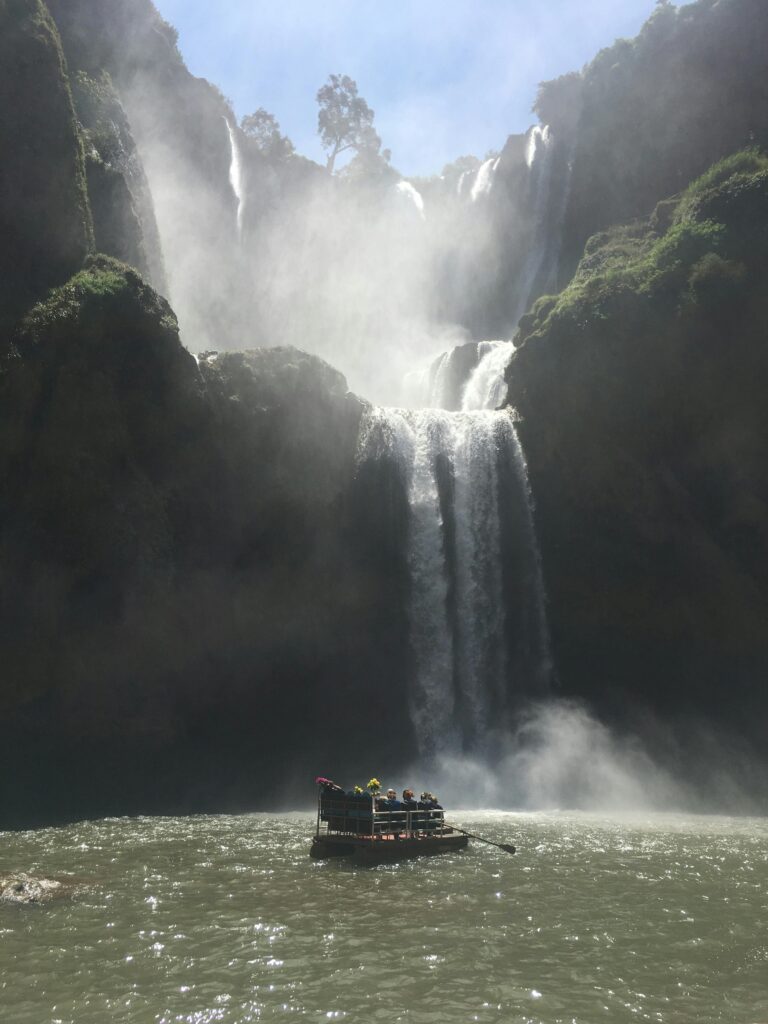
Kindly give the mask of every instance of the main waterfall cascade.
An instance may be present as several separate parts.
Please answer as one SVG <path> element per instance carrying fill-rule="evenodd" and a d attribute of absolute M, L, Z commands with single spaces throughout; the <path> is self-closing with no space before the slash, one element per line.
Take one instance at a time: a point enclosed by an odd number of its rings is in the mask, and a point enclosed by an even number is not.
<path fill-rule="evenodd" d="M 388 459 L 395 465 L 408 500 L 407 560 L 410 588 L 408 613 L 414 672 L 410 712 L 420 752 L 425 757 L 486 749 L 493 734 L 502 735 L 518 702 L 547 693 L 552 670 L 540 559 L 534 528 L 526 464 L 511 414 L 494 408 L 504 399 L 503 370 L 513 350 L 509 342 L 485 342 L 477 368 L 469 380 L 461 411 L 451 412 L 435 407 L 412 410 L 372 407 L 363 416 L 357 461 Z M 433 398 L 440 396 L 440 364 L 432 379 Z"/>

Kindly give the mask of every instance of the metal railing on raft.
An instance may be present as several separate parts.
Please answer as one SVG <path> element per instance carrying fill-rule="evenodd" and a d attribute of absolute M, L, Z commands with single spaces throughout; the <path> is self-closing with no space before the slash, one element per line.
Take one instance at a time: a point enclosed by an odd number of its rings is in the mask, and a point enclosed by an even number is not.
<path fill-rule="evenodd" d="M 374 839 L 395 836 L 433 836 L 452 831 L 450 827 L 445 825 L 443 810 L 425 808 L 386 810 L 378 810 L 370 799 L 334 798 L 321 792 L 318 802 L 316 835 L 343 835 L 363 837 Z"/>

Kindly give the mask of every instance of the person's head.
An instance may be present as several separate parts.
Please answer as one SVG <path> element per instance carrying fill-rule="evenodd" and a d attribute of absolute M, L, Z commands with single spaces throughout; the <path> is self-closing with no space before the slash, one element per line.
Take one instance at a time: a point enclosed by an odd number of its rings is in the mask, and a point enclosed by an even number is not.
<path fill-rule="evenodd" d="M 388 789 L 386 795 L 387 799 L 391 800 L 396 799 L 396 791 L 393 789 Z"/>
<path fill-rule="evenodd" d="M 423 801 L 427 801 L 432 799 L 432 798 L 431 794 L 427 791 L 425 791 L 421 793 L 420 799 Z"/>
<path fill-rule="evenodd" d="M 411 789 L 405 789 L 403 792 L 403 800 L 410 800 L 414 799 L 414 791 Z"/>

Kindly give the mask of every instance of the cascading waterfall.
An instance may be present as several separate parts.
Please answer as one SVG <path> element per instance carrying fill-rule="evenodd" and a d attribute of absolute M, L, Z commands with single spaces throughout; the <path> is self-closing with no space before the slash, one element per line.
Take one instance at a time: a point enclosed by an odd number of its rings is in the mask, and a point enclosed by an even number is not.
<path fill-rule="evenodd" d="M 488 195 L 492 189 L 494 180 L 500 161 L 500 157 L 492 157 L 484 161 L 479 168 L 470 192 L 470 201 L 475 202 L 482 197 Z"/>
<path fill-rule="evenodd" d="M 242 166 L 238 142 L 235 127 L 225 118 L 229 134 L 231 155 L 229 175 L 229 180 L 237 202 L 236 224 L 238 240 L 242 235 L 244 204 L 244 187 Z"/>
<path fill-rule="evenodd" d="M 422 221 L 426 219 L 424 201 L 420 192 L 408 181 L 402 180 L 392 187 L 399 198 L 406 201 L 409 207 Z"/>
<path fill-rule="evenodd" d="M 537 126 L 530 130 L 526 154 L 526 163 L 531 173 L 533 238 L 527 252 L 524 268 L 520 279 L 518 308 L 515 317 L 515 324 L 522 317 L 529 307 L 534 287 L 543 270 L 549 246 L 548 216 L 550 201 L 553 157 L 555 152 L 552 134 L 548 126 L 541 128 Z"/>
<path fill-rule="evenodd" d="M 358 460 L 390 458 L 398 467 L 410 508 L 407 547 L 410 592 L 408 614 L 415 673 L 410 712 L 423 756 L 477 750 L 494 730 L 503 730 L 517 695 L 545 692 L 550 671 L 543 588 L 533 524 L 525 462 L 511 415 L 504 411 L 449 412 L 438 409 L 413 410 L 373 408 L 365 414 L 359 441 Z M 515 534 L 513 554 L 509 551 L 511 531 Z M 510 580 L 510 564 L 517 576 Z"/>
<path fill-rule="evenodd" d="M 508 341 L 492 341 L 479 343 L 484 347 L 479 361 L 466 383 L 462 396 L 462 411 L 468 411 L 486 409 L 496 409 L 506 400 L 507 388 L 504 373 L 514 350 L 513 344 Z"/>

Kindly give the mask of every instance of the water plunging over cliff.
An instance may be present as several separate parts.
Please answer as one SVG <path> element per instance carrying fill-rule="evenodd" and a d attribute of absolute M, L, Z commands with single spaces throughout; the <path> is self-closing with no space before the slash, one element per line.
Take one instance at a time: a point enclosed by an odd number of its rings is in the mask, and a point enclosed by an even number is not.
<path fill-rule="evenodd" d="M 514 351 L 514 345 L 508 341 L 492 341 L 479 343 L 485 348 L 479 352 L 480 359 L 467 381 L 462 394 L 462 410 L 467 411 L 486 409 L 496 409 L 506 400 L 507 388 L 504 374 L 508 363 Z"/>
<path fill-rule="evenodd" d="M 494 178 L 500 162 L 500 157 L 494 157 L 488 159 L 482 164 L 478 170 L 470 192 L 470 198 L 472 202 L 476 202 L 480 198 L 489 194 L 493 186 Z"/>
<path fill-rule="evenodd" d="M 244 198 L 243 175 L 240 153 L 235 127 L 225 118 L 229 135 L 231 151 L 231 158 L 229 174 L 229 180 L 237 202 L 236 224 L 238 239 L 242 234 L 242 230 L 244 207 Z"/>
<path fill-rule="evenodd" d="M 543 590 L 524 459 L 511 416 L 503 411 L 448 412 L 440 409 L 409 410 L 371 408 L 363 419 L 357 459 L 390 459 L 396 466 L 407 495 L 410 513 L 406 541 L 410 590 L 408 611 L 414 671 L 410 712 L 422 755 L 480 749 L 495 730 L 503 730 L 517 698 L 546 691 L 550 670 Z"/>

